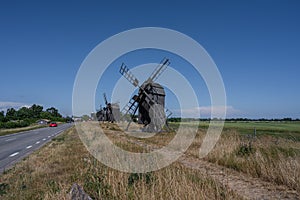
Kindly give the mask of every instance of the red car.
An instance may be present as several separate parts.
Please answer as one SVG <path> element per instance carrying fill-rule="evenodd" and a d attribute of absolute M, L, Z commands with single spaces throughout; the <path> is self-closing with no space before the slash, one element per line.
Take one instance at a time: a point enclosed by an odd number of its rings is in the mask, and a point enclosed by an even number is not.
<path fill-rule="evenodd" d="M 57 123 L 55 122 L 51 122 L 49 126 L 50 127 L 57 127 Z"/>

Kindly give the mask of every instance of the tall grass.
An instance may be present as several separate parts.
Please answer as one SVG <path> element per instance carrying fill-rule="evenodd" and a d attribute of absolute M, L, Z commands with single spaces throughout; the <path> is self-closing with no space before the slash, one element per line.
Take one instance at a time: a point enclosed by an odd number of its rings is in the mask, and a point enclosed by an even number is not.
<path fill-rule="evenodd" d="M 254 177 L 262 178 L 264 180 L 272 182 L 281 185 L 285 185 L 300 192 L 300 142 L 295 141 L 282 138 L 275 138 L 267 135 L 261 136 L 255 138 L 242 136 L 237 132 L 232 130 L 228 130 L 223 132 L 222 136 L 214 148 L 205 159 L 210 162 L 225 166 L 248 174 Z M 198 156 L 198 149 L 206 132 L 200 131 L 194 143 L 189 149 L 188 153 L 194 156 Z"/>
<path fill-rule="evenodd" d="M 286 138 L 272 136 L 272 134 L 265 134 L 255 137 L 252 135 L 244 135 L 233 129 L 227 129 L 223 131 L 221 136 L 214 148 L 204 159 L 209 162 L 224 166 L 250 175 L 279 185 L 285 185 L 300 192 L 300 143 L 299 141 Z M 185 154 L 188 156 L 199 157 L 199 149 L 206 134 L 206 129 L 199 129 L 193 143 L 191 145 Z M 169 143 L 176 133 L 174 131 L 169 133 L 165 133 L 157 134 L 155 137 L 147 139 L 142 139 L 142 141 L 146 143 L 160 146 L 164 146 Z"/>

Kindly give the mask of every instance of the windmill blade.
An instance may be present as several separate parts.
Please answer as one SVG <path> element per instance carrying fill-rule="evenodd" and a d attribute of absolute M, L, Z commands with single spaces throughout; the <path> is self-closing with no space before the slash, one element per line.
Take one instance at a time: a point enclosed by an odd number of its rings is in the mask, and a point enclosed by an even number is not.
<path fill-rule="evenodd" d="M 161 61 L 161 62 L 152 73 L 148 80 L 149 81 L 155 82 L 159 76 L 160 76 L 170 63 L 169 59 L 165 58 Z"/>
<path fill-rule="evenodd" d="M 171 130 L 172 132 L 172 128 L 170 126 L 169 128 L 168 119 L 172 114 L 172 112 L 167 108 L 165 108 L 165 112 L 166 116 L 165 124 L 168 131 L 170 131 Z"/>
<path fill-rule="evenodd" d="M 173 113 L 167 108 L 165 108 L 166 118 L 169 118 Z"/>
<path fill-rule="evenodd" d="M 104 100 L 106 105 L 108 104 L 107 97 L 106 98 L 106 93 L 103 93 Z"/>
<path fill-rule="evenodd" d="M 138 103 L 135 98 L 131 98 L 129 102 L 128 101 L 127 105 L 125 105 L 121 112 L 125 115 L 124 116 L 128 114 L 132 115 L 133 116 L 136 112 L 138 107 Z"/>
<path fill-rule="evenodd" d="M 139 85 L 139 82 L 137 78 L 130 72 L 127 66 L 123 63 L 122 64 L 119 71 L 126 79 L 136 87 L 140 86 Z"/>
<path fill-rule="evenodd" d="M 125 117 L 126 119 L 127 114 L 131 115 L 130 116 L 130 117 L 129 121 L 125 130 L 129 130 L 128 129 L 130 125 L 133 120 L 133 118 L 135 114 L 137 111 L 138 107 L 138 103 L 137 98 L 134 98 L 137 96 L 133 96 L 135 97 L 131 98 L 127 105 L 126 104 L 124 108 L 123 108 L 121 112 L 124 115 L 121 117 L 121 121 L 123 121 Z"/>

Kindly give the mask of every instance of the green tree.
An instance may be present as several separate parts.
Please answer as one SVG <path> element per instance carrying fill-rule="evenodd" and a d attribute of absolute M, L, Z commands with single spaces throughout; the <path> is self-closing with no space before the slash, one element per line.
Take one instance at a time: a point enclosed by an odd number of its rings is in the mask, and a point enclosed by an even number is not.
<path fill-rule="evenodd" d="M 0 114 L 0 122 L 4 122 L 5 120 L 5 118 L 4 111 L 1 111 Z"/>
<path fill-rule="evenodd" d="M 66 116 L 65 121 L 68 122 L 73 122 L 73 121 L 72 117 L 68 116 Z"/>
<path fill-rule="evenodd" d="M 43 110 L 43 106 L 38 105 L 34 104 L 29 108 L 31 112 L 31 117 L 37 119 L 41 117 L 41 114 Z"/>
<path fill-rule="evenodd" d="M 27 119 L 31 117 L 31 113 L 29 108 L 25 107 L 20 108 L 17 112 L 16 110 L 16 113 L 17 119 L 22 120 Z"/>
<path fill-rule="evenodd" d="M 48 112 L 52 115 L 51 116 L 60 118 L 63 116 L 57 111 L 59 110 L 53 107 L 46 109 L 46 112 Z"/>
<path fill-rule="evenodd" d="M 6 116 L 7 120 L 16 120 L 17 118 L 17 111 L 13 108 L 9 108 L 8 110 L 7 108 Z"/>
<path fill-rule="evenodd" d="M 51 113 L 47 112 L 48 111 L 44 111 L 42 112 L 41 112 L 40 116 L 43 120 L 44 119 L 52 120 L 52 116 Z"/>

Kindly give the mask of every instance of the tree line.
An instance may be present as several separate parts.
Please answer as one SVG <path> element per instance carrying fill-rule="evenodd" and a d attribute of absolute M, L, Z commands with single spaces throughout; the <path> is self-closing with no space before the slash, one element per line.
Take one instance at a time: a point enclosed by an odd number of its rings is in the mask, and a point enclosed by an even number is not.
<path fill-rule="evenodd" d="M 6 112 L 2 111 L 0 113 L 0 128 L 9 128 L 26 127 L 40 119 L 45 119 L 53 121 L 59 121 L 63 122 L 69 119 L 69 117 L 65 118 L 60 114 L 56 108 L 52 107 L 48 108 L 45 110 L 43 110 L 43 106 L 34 104 L 30 107 L 23 107 L 17 110 L 13 108 L 8 108 Z"/>
<path fill-rule="evenodd" d="M 300 119 L 295 119 L 287 117 L 288 118 L 274 118 L 270 119 L 262 118 L 257 119 L 241 118 L 227 118 L 223 121 L 300 121 Z M 215 121 L 222 120 L 222 119 L 213 118 L 215 119 L 206 118 L 186 118 L 175 117 L 167 119 L 169 120 L 167 121 L 171 122 L 181 122 L 198 121 L 211 121 L 211 120 Z"/>

